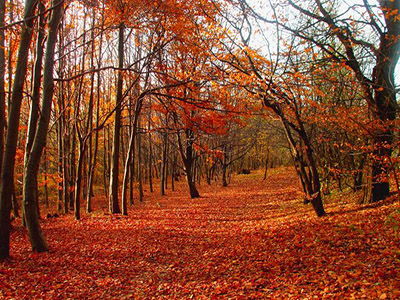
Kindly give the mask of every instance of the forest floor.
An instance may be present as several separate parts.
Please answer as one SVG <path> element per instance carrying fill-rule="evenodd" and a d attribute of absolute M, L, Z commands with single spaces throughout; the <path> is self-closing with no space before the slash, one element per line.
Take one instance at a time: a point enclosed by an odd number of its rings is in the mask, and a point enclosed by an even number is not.
<path fill-rule="evenodd" d="M 328 215 L 322 218 L 316 218 L 311 206 L 302 204 L 302 197 L 297 178 L 292 169 L 273 170 L 264 182 L 261 173 L 234 176 L 229 187 L 223 188 L 214 183 L 210 186 L 200 185 L 201 199 L 189 199 L 185 184 L 180 181 L 175 192 L 169 191 L 162 199 L 156 192 L 151 196 L 146 193 L 145 203 L 130 207 L 129 216 L 111 215 L 98 211 L 76 222 L 71 215 L 45 219 L 41 223 L 50 248 L 50 253 L 37 254 L 31 253 L 26 231 L 20 225 L 20 219 L 13 222 L 11 260 L 0 264 L 0 299 L 353 299 L 400 299 L 400 201 L 389 201 L 372 206 L 355 205 L 352 194 L 337 194 L 329 198 L 325 204 Z"/>

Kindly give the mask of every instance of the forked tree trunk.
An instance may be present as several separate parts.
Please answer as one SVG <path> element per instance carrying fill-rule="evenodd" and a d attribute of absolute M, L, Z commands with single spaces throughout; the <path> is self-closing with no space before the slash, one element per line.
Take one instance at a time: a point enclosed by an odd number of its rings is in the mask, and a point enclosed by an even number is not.
<path fill-rule="evenodd" d="M 22 28 L 17 60 L 16 71 L 15 70 L 13 89 L 9 109 L 4 154 L 2 160 L 0 198 L 0 259 L 9 258 L 10 242 L 10 232 L 11 222 L 10 218 L 12 190 L 14 182 L 14 170 L 16 149 L 17 145 L 21 105 L 23 94 L 25 78 L 27 71 L 27 64 L 34 26 L 34 18 L 37 2 L 37 0 L 25 0 L 24 25 Z"/>
<path fill-rule="evenodd" d="M 132 126 L 132 130 L 131 130 L 129 143 L 125 161 L 124 173 L 122 189 L 122 211 L 123 215 L 127 215 L 127 190 L 129 173 L 131 166 L 131 162 L 133 158 L 135 150 L 135 138 L 137 134 L 137 128 L 139 116 L 141 111 L 143 98 L 141 96 L 136 102 L 134 118 Z M 133 187 L 131 184 L 130 188 L 133 189 Z"/>
<path fill-rule="evenodd" d="M 195 158 L 194 160 L 193 146 L 194 134 L 192 130 L 186 128 L 185 132 L 186 138 L 186 147 L 183 147 L 182 141 L 179 133 L 177 133 L 177 136 L 179 149 L 184 166 L 184 170 L 186 174 L 187 181 L 191 198 L 199 198 L 200 196 L 195 183 L 193 176 L 193 169 Z"/>
<path fill-rule="evenodd" d="M 285 133 L 287 138 L 297 171 L 301 178 L 304 190 L 305 190 L 307 201 L 310 201 L 316 214 L 320 217 L 326 214 L 324 210 L 321 195 L 321 188 L 320 184 L 319 175 L 313 155 L 312 149 L 310 144 L 306 133 L 301 126 L 298 133 L 301 140 L 304 144 L 305 151 L 304 155 L 307 156 L 304 158 L 293 136 L 287 123 L 283 119 L 281 124 L 283 124 Z"/>

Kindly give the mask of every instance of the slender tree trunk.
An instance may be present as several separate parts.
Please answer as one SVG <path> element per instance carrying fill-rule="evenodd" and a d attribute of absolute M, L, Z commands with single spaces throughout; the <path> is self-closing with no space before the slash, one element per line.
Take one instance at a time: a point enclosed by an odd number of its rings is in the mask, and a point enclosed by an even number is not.
<path fill-rule="evenodd" d="M 142 98 L 140 97 L 136 102 L 134 118 L 132 126 L 132 130 L 130 136 L 129 144 L 127 154 L 125 161 L 124 175 L 123 179 L 122 194 L 122 204 L 123 208 L 122 213 L 127 216 L 127 196 L 126 194 L 127 190 L 129 173 L 131 165 L 131 161 L 134 155 L 135 149 L 135 138 L 137 134 L 137 126 L 142 105 Z M 133 187 L 131 184 L 130 188 L 133 189 Z"/>
<path fill-rule="evenodd" d="M 137 162 L 138 167 L 137 172 L 138 170 L 138 189 L 139 199 L 139 203 L 142 203 L 143 201 L 143 189 L 142 170 L 142 154 L 141 147 L 142 149 L 141 140 L 141 133 L 137 134 L 137 142 L 138 148 L 137 146 L 138 164 Z M 140 121 L 138 121 L 139 126 L 140 125 Z"/>
<path fill-rule="evenodd" d="M 164 196 L 165 194 L 165 175 L 167 150 L 167 141 L 168 143 L 167 137 L 167 133 L 162 133 L 163 137 L 162 157 L 162 159 L 160 171 L 160 190 L 161 196 Z"/>
<path fill-rule="evenodd" d="M 267 149 L 267 152 L 265 160 L 265 168 L 263 180 L 266 180 L 267 176 L 268 167 L 269 159 L 269 149 Z"/>
<path fill-rule="evenodd" d="M 82 172 L 84 161 L 83 163 L 85 153 L 86 151 L 85 147 L 85 143 L 84 141 L 80 141 L 79 150 L 78 162 L 76 178 L 75 184 L 75 188 L 74 209 L 74 215 L 76 220 L 80 220 L 80 200 L 82 181 Z"/>
<path fill-rule="evenodd" d="M 76 173 L 76 167 L 75 169 L 76 163 L 76 124 L 74 123 L 71 130 L 70 131 L 70 137 L 72 137 L 71 146 L 70 144 L 69 150 L 70 154 L 69 171 L 69 182 L 68 184 L 70 188 L 68 198 L 69 196 L 69 208 L 72 212 L 74 208 L 74 190 L 71 188 L 74 186 Z"/>
<path fill-rule="evenodd" d="M 45 34 L 44 35 L 45 18 L 42 14 L 39 19 L 39 23 L 36 44 L 36 57 L 34 66 L 33 77 L 33 85 L 32 100 L 29 115 L 29 119 L 28 126 L 25 149 L 24 164 L 24 168 L 26 168 L 29 158 L 36 133 L 39 116 L 40 94 L 42 67 L 44 51 L 44 43 L 43 45 Z M 39 2 L 38 7 L 39 13 L 43 14 L 45 7 L 43 3 Z M 24 204 L 22 213 L 23 219 L 23 224 L 25 224 L 25 219 Z M 39 210 L 38 199 L 36 199 L 37 210 Z M 36 191 L 36 197 L 39 193 Z"/>
<path fill-rule="evenodd" d="M 104 193 L 107 198 L 108 194 L 108 185 L 109 187 L 108 181 L 110 172 L 109 171 L 109 155 L 108 151 L 109 147 L 109 140 L 110 136 L 109 131 L 109 126 L 107 126 L 103 132 L 103 138 L 106 142 L 107 141 L 103 148 L 103 164 L 104 166 L 103 173 Z"/>
<path fill-rule="evenodd" d="M 86 210 L 88 213 L 92 212 L 92 205 L 91 201 L 93 193 L 93 184 L 96 162 L 98 147 L 98 130 L 96 130 L 94 148 L 92 153 L 92 134 L 93 120 L 92 113 L 93 115 L 94 92 L 94 80 L 95 75 L 93 72 L 91 75 L 91 82 L 88 118 L 88 123 L 89 145 L 89 156 L 88 160 L 89 164 L 88 166 L 89 170 L 87 186 L 86 199 Z M 91 68 L 94 68 L 95 37 L 94 31 L 95 23 L 95 10 L 93 9 L 92 13 L 91 54 Z M 100 88 L 100 72 L 97 72 L 97 83 L 98 87 L 96 109 L 96 129 L 99 125 L 99 114 L 100 106 L 99 108 L 100 100 L 99 102 L 100 94 L 99 90 Z M 99 50 L 100 56 L 102 49 L 102 32 L 101 30 L 100 39 L 100 43 Z M 100 62 L 99 62 L 98 68 L 102 67 Z"/>
<path fill-rule="evenodd" d="M 27 65 L 34 26 L 34 18 L 37 2 L 36 0 L 25 0 L 24 22 L 24 26 L 22 27 L 21 36 L 18 53 L 17 63 L 14 78 L 13 90 L 9 108 L 7 134 L 6 134 L 4 154 L 2 160 L 0 198 L 0 259 L 9 257 L 10 230 L 11 224 L 10 219 L 12 188 L 14 181 L 14 170 L 16 149 L 17 145 L 20 115 L 20 110 L 23 97 L 23 91 L 25 78 L 27 71 Z"/>
<path fill-rule="evenodd" d="M 150 115 L 149 113 L 148 126 L 148 131 L 149 149 L 148 167 L 149 171 L 149 189 L 150 193 L 153 193 L 153 189 L 152 174 L 152 143 L 150 127 Z"/>
<path fill-rule="evenodd" d="M 5 77 L 6 67 L 5 44 L 5 29 L 0 29 L 0 170 L 1 170 L 3 154 L 4 154 L 4 136 L 6 123 L 5 108 L 6 99 L 5 88 Z M 0 27 L 3 27 L 5 23 L 5 0 L 0 0 Z M 0 184 L 1 186 L 1 181 Z"/>
<path fill-rule="evenodd" d="M 110 179 L 109 202 L 109 208 L 111 213 L 121 213 L 118 201 L 119 171 L 119 160 L 120 140 L 121 118 L 122 103 L 123 74 L 122 70 L 118 71 L 117 87 L 116 104 L 114 126 L 113 148 L 112 153 L 111 172 Z M 122 69 L 124 63 L 124 30 L 125 26 L 122 22 L 119 27 L 119 45 L 118 49 L 119 61 L 119 68 Z"/>
<path fill-rule="evenodd" d="M 37 186 L 37 179 L 40 161 L 46 142 L 47 135 L 50 119 L 51 109 L 53 97 L 54 81 L 53 76 L 55 47 L 57 40 L 57 35 L 58 29 L 63 13 L 63 0 L 55 0 L 51 2 L 54 8 L 49 23 L 49 32 L 47 40 L 43 82 L 43 96 L 41 113 L 32 147 L 25 170 L 26 175 L 24 179 L 24 183 L 23 187 L 24 193 L 24 204 L 27 228 L 33 251 L 40 252 L 47 251 L 48 247 L 44 238 L 38 221 L 37 208 L 35 204 L 37 195 L 35 189 Z"/>

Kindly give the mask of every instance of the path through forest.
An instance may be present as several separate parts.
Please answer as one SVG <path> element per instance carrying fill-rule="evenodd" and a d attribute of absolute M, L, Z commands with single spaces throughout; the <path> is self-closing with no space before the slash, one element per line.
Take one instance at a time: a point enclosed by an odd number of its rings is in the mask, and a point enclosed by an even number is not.
<path fill-rule="evenodd" d="M 175 192 L 168 191 L 168 195 L 162 199 L 155 193 L 141 205 L 136 204 L 130 209 L 128 217 L 118 215 L 114 216 L 98 212 L 90 216 L 84 215 L 81 221 L 75 221 L 71 215 L 43 220 L 43 226 L 51 251 L 40 255 L 31 253 L 25 230 L 14 220 L 12 236 L 12 261 L 0 263 L 0 298 L 5 299 L 234 299 L 278 299 L 345 298 L 393 299 L 400 296 L 400 246 L 399 237 L 400 211 L 398 202 L 388 203 L 374 207 L 360 207 L 353 204 L 354 200 L 337 197 L 325 205 L 329 216 L 318 219 L 309 205 L 303 205 L 298 180 L 292 169 L 272 171 L 265 182 L 261 173 L 235 176 L 229 187 L 200 185 L 202 197 L 194 200 L 189 199 L 185 184 L 180 181 Z"/>

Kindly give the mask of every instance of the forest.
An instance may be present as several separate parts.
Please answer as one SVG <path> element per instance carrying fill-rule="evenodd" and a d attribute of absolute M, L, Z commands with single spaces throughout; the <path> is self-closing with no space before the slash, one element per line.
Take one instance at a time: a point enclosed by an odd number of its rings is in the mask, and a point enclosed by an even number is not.
<path fill-rule="evenodd" d="M 266 0 L 262 1 L 244 0 L 0 0 L 0 298 L 9 299 L 268 299 L 347 298 L 394 299 L 400 296 L 399 270 L 400 266 L 399 108 L 400 76 L 400 0 Z"/>

